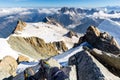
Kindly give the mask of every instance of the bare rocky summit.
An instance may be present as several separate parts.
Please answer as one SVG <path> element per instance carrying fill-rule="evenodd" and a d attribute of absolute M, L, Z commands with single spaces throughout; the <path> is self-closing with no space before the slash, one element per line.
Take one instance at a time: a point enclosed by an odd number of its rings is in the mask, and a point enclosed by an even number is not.
<path fill-rule="evenodd" d="M 22 31 L 24 27 L 26 27 L 27 24 L 24 22 L 20 20 L 17 22 L 17 25 L 14 31 L 14 32 L 21 31 Z"/>
<path fill-rule="evenodd" d="M 96 48 L 103 51 L 115 54 L 120 54 L 120 46 L 119 45 L 114 38 L 114 37 L 105 32 L 104 33 L 100 32 L 100 31 L 97 27 L 93 26 L 90 26 L 87 30 L 85 35 L 84 36 L 80 38 L 79 43 L 80 44 L 83 42 L 87 42 L 92 46 L 95 48 Z"/>
<path fill-rule="evenodd" d="M 108 70 L 108 69 L 101 64 L 98 60 L 87 51 L 85 50 L 82 51 L 77 53 L 69 58 L 69 65 L 76 65 L 77 80 L 120 80 L 120 78 L 118 77 L 117 77 L 109 71 Z"/>

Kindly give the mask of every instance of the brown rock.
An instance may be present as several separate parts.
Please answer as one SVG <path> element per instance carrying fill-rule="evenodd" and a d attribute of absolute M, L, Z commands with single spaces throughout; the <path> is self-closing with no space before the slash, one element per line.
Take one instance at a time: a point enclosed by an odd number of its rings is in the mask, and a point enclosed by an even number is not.
<path fill-rule="evenodd" d="M 2 61 L 0 63 L 0 80 L 3 80 L 1 79 L 6 78 L 10 76 L 15 76 L 16 75 L 16 71 L 17 65 L 18 65 L 16 61 L 13 57 L 9 56 L 5 56 L 7 57 L 4 57 Z"/>
<path fill-rule="evenodd" d="M 22 31 L 25 26 L 26 28 L 26 23 L 22 21 L 19 20 L 17 23 L 17 24 L 16 28 L 14 32 L 21 31 Z"/>
<path fill-rule="evenodd" d="M 17 61 L 18 63 L 27 61 L 28 63 L 30 59 L 28 57 L 21 55 L 19 55 Z"/>
<path fill-rule="evenodd" d="M 93 26 L 92 26 L 88 27 L 88 28 L 86 32 L 86 34 L 90 34 L 88 33 L 95 35 L 96 36 L 100 36 L 100 31 L 97 27 Z"/>
<path fill-rule="evenodd" d="M 59 52 L 66 51 L 68 49 L 63 41 L 50 43 L 44 43 L 46 42 L 42 39 L 37 37 L 31 37 L 25 38 L 23 37 L 11 36 L 8 41 L 9 45 L 10 44 L 12 48 L 22 53 L 32 57 L 33 58 L 38 59 L 42 57 L 43 58 L 53 56 L 59 54 Z"/>
<path fill-rule="evenodd" d="M 68 37 L 72 38 L 74 36 L 78 37 L 78 36 L 75 32 L 71 31 L 70 30 L 67 34 Z"/>
<path fill-rule="evenodd" d="M 102 33 L 98 30 L 98 28 L 94 26 L 90 26 L 87 30 L 85 35 L 79 39 L 79 44 L 81 44 L 83 42 L 87 42 L 93 46 L 94 47 L 103 51 L 109 52 L 115 54 L 119 54 L 120 52 L 120 47 L 116 41 L 113 37 L 114 36 L 111 36 L 107 33 L 106 32 Z"/>
<path fill-rule="evenodd" d="M 25 41 L 29 44 L 38 52 L 43 56 L 47 56 L 45 57 L 49 56 L 52 56 L 58 54 L 58 52 L 55 47 L 52 43 L 45 43 L 45 41 L 44 40 L 37 37 L 31 37 L 27 38 L 24 38 Z"/>
<path fill-rule="evenodd" d="M 58 41 L 60 42 L 53 42 L 54 46 L 56 47 L 58 51 L 64 52 L 68 50 L 68 49 L 63 41 Z"/>

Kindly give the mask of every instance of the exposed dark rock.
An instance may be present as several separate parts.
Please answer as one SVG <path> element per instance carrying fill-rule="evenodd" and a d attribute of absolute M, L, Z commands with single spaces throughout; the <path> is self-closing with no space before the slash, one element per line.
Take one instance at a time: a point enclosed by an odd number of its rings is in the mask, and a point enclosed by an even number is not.
<path fill-rule="evenodd" d="M 36 80 L 43 80 L 43 78 L 42 78 L 44 74 L 43 73 L 42 69 L 40 69 L 40 64 L 37 64 L 37 65 L 30 67 L 27 68 L 22 72 L 14 77 L 13 80 L 28 80 L 26 79 L 25 78 L 25 73 L 29 74 L 29 76 L 33 76 L 35 79 Z M 56 67 L 55 66 L 59 68 L 60 68 L 60 64 L 54 59 L 50 58 L 51 59 L 47 60 L 48 64 L 52 67 Z"/>
<path fill-rule="evenodd" d="M 59 12 L 64 13 L 70 10 L 69 9 L 68 7 L 62 7 L 60 11 L 59 9 Z"/>
<path fill-rule="evenodd" d="M 77 33 L 73 32 L 74 31 L 69 31 L 66 35 L 71 38 L 74 37 L 72 36 L 78 37 Z"/>
<path fill-rule="evenodd" d="M 115 11 L 111 11 L 107 14 L 115 14 L 117 12 Z"/>
<path fill-rule="evenodd" d="M 120 78 L 117 77 L 110 72 L 100 63 L 98 63 L 100 62 L 96 60 L 89 52 L 85 51 L 80 51 L 82 52 L 79 52 L 71 57 L 69 59 L 69 65 L 76 65 L 77 76 L 77 80 L 119 80 Z"/>
<path fill-rule="evenodd" d="M 38 72 L 37 69 L 38 71 L 40 67 L 39 63 L 38 65 L 26 68 L 25 71 L 22 72 L 15 76 L 12 80 L 28 80 L 24 78 L 27 78 L 25 74 L 27 74 L 25 73 L 29 74 L 29 77 L 34 75 L 36 78 L 40 80 L 42 79 L 40 79 L 41 77 L 41 76 Z M 37 73 L 35 73 L 36 71 Z"/>
<path fill-rule="evenodd" d="M 105 66 L 110 70 L 108 71 L 110 71 L 116 75 L 120 77 L 120 57 L 112 54 L 111 53 L 107 53 L 99 50 L 97 49 L 92 49 L 86 48 L 88 49 L 84 48 L 91 53 L 95 58 L 96 56 L 96 60 L 97 59 Z"/>
<path fill-rule="evenodd" d="M 106 32 L 102 33 L 100 32 L 98 28 L 94 26 L 90 26 L 87 30 L 85 35 L 79 39 L 79 44 L 83 42 L 87 42 L 94 47 L 103 51 L 108 52 L 115 54 L 119 54 L 120 52 L 120 47 L 116 41 L 113 37 L 114 36 L 111 36 L 107 33 Z"/>
<path fill-rule="evenodd" d="M 86 52 L 82 51 L 83 52 L 80 52 L 75 55 L 71 57 L 70 56 L 69 63 L 71 65 L 76 65 L 77 71 L 77 79 L 80 80 L 103 80 L 104 78 L 104 77 L 100 71 L 97 65 L 93 62 L 91 58 Z"/>

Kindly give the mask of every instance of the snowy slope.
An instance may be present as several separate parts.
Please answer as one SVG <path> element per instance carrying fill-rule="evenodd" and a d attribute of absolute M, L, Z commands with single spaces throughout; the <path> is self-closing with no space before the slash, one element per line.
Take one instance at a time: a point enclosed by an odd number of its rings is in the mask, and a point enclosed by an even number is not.
<path fill-rule="evenodd" d="M 68 59 L 73 55 L 83 50 L 83 48 L 82 47 L 86 45 L 89 45 L 87 44 L 89 43 L 85 42 L 81 44 L 77 47 L 71 49 L 61 54 L 54 57 L 53 58 L 59 62 L 62 66 L 67 66 L 68 64 Z"/>
<path fill-rule="evenodd" d="M 17 73 L 18 74 L 22 72 L 27 68 L 30 67 L 35 66 L 39 63 L 37 62 L 29 62 L 31 63 L 25 62 L 23 62 L 19 64 L 16 71 Z"/>
<path fill-rule="evenodd" d="M 30 57 L 26 55 L 16 51 L 12 49 L 10 45 L 9 45 L 7 41 L 8 39 L 9 38 L 3 39 L 5 38 L 0 38 L 0 59 L 4 59 L 2 58 L 6 56 L 11 56 L 17 60 L 18 56 L 21 55 L 28 57 L 29 57 L 30 61 L 31 61 L 35 60 Z"/>
<path fill-rule="evenodd" d="M 56 11 L 60 8 L 49 8 L 51 9 L 47 8 L 0 8 L 0 38 L 5 38 L 9 36 L 13 31 L 16 25 L 18 20 L 21 20 L 29 22 L 36 22 L 41 21 L 47 16 L 49 16 L 53 14 L 58 13 L 58 11 Z"/>
<path fill-rule="evenodd" d="M 118 23 L 114 21 L 107 19 L 108 20 L 104 20 L 98 27 L 100 29 L 105 32 L 107 32 L 115 38 L 119 44 L 120 46 L 120 23 Z"/>
<path fill-rule="evenodd" d="M 65 35 L 70 31 L 66 29 L 61 26 L 57 26 L 41 22 L 37 22 L 39 23 L 27 23 L 27 26 L 21 31 L 15 32 L 18 34 L 14 34 L 14 36 L 18 36 L 29 37 L 33 36 L 41 38 L 47 43 L 57 41 L 64 41 L 66 44 L 68 48 L 70 48 L 74 45 L 73 44 L 78 42 L 79 38 L 76 37 L 70 38 L 66 36 Z"/>
<path fill-rule="evenodd" d="M 11 49 L 9 44 L 7 43 L 7 39 L 4 39 L 0 38 L 0 59 L 1 59 L 6 56 L 8 55 L 14 57 L 16 60 L 18 56 L 19 53 L 20 55 L 20 53 L 15 51 Z"/>
<path fill-rule="evenodd" d="M 62 35 L 68 32 L 67 30 L 62 28 L 61 26 L 59 27 L 52 25 L 40 22 L 38 23 L 27 23 L 27 25 L 24 29 L 24 30 L 20 32 L 19 31 L 17 35 L 25 37 L 35 36 L 41 38 L 42 38 L 46 41 L 44 42 L 51 42 L 56 41 L 61 39 Z"/>

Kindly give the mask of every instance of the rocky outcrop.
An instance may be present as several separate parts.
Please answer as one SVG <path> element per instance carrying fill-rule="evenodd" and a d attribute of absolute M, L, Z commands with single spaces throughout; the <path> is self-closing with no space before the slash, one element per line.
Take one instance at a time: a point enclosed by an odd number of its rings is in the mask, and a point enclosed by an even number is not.
<path fill-rule="evenodd" d="M 58 51 L 63 52 L 67 51 L 68 49 L 63 41 L 58 41 L 60 42 L 53 42 L 53 44 L 57 49 Z"/>
<path fill-rule="evenodd" d="M 3 80 L 5 77 L 6 79 L 11 76 L 15 76 L 16 74 L 17 63 L 15 59 L 14 58 L 10 56 L 5 56 L 7 57 L 4 57 L 0 63 L 0 80 Z"/>
<path fill-rule="evenodd" d="M 20 20 L 17 22 L 17 25 L 14 31 L 16 33 L 18 31 L 22 31 L 24 27 L 26 27 L 27 24 L 24 22 Z"/>
<path fill-rule="evenodd" d="M 112 54 L 101 51 L 97 49 L 91 49 L 87 48 L 86 50 L 88 51 L 97 59 L 105 66 L 110 70 L 108 71 L 110 71 L 116 75 L 120 77 L 120 57 Z"/>
<path fill-rule="evenodd" d="M 43 20 L 43 22 L 54 25 L 59 26 L 63 26 L 53 18 L 49 16 L 50 17 L 45 17 Z"/>
<path fill-rule="evenodd" d="M 74 37 L 72 36 L 78 37 L 77 33 L 73 32 L 74 31 L 69 31 L 66 35 L 70 38 Z"/>
<path fill-rule="evenodd" d="M 102 33 L 100 31 L 97 27 L 93 26 L 90 26 L 87 30 L 85 35 L 84 36 L 80 38 L 79 43 L 79 44 L 83 42 L 87 42 L 94 47 L 103 51 L 108 52 L 115 54 L 119 54 L 120 52 L 120 47 L 116 41 L 113 37 L 114 36 L 111 36 L 107 33 L 106 32 Z"/>
<path fill-rule="evenodd" d="M 24 70 L 27 71 L 28 74 L 29 74 L 29 77 L 31 75 L 31 76 L 34 76 L 35 79 L 37 79 L 37 80 L 43 80 L 43 79 L 40 79 L 40 77 L 44 77 L 39 74 L 42 73 L 43 76 L 43 72 L 42 71 L 40 71 L 41 69 L 40 69 L 40 64 L 38 63 L 37 65 L 31 67 L 29 67 Z M 51 67 L 59 67 L 60 68 L 61 67 L 60 64 L 54 59 L 52 58 L 47 59 L 47 62 Z M 13 80 L 26 80 L 24 79 L 25 78 L 24 72 L 22 72 L 13 78 Z M 38 70 L 40 70 L 38 71 Z"/>
<path fill-rule="evenodd" d="M 27 38 L 15 36 L 11 36 L 8 41 L 8 42 L 11 46 L 12 48 L 22 53 L 32 57 L 36 59 L 48 57 L 56 55 L 60 52 L 62 51 L 66 51 L 67 49 L 67 48 L 64 43 L 65 42 L 60 41 L 62 42 L 47 43 L 46 44 L 44 40 L 37 37 L 29 37 Z"/>
<path fill-rule="evenodd" d="M 19 55 L 17 59 L 18 64 L 19 63 L 24 62 L 29 62 L 31 60 L 27 57 L 22 55 Z"/>
<path fill-rule="evenodd" d="M 69 59 L 69 65 L 76 65 L 77 79 L 78 80 L 120 80 L 120 78 L 117 77 L 110 72 L 97 60 L 87 51 L 83 51 L 79 52 L 71 57 Z"/>

